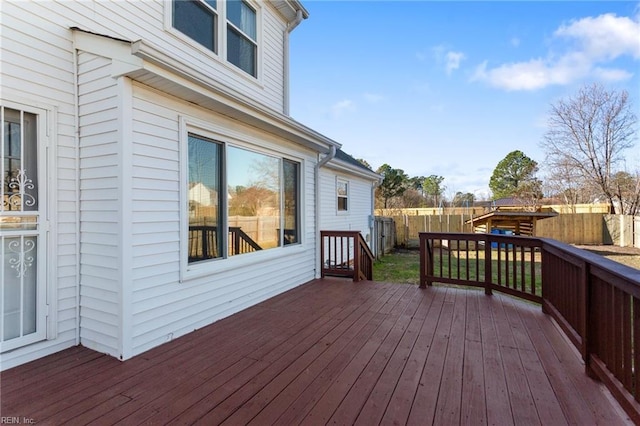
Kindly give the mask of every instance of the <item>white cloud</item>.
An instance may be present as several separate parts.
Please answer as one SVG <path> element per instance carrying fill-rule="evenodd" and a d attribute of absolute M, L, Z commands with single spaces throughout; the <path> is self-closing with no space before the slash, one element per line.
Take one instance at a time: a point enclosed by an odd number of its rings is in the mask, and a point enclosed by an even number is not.
<path fill-rule="evenodd" d="M 446 53 L 446 71 L 449 76 L 454 70 L 459 68 L 461 61 L 465 59 L 464 53 L 460 52 L 450 51 Z"/>
<path fill-rule="evenodd" d="M 334 118 L 338 118 L 349 112 L 352 112 L 356 110 L 356 105 L 353 101 L 348 99 L 345 99 L 338 102 L 331 106 L 331 113 Z"/>
<path fill-rule="evenodd" d="M 441 66 L 444 64 L 444 68 L 447 75 L 450 75 L 454 70 L 459 69 L 461 63 L 466 57 L 463 52 L 458 52 L 451 50 L 449 50 L 447 46 L 443 44 L 431 47 L 431 49 L 434 59 L 437 64 Z"/>
<path fill-rule="evenodd" d="M 618 17 L 614 14 L 605 14 L 594 18 L 590 17 L 572 21 L 567 25 L 563 25 L 553 34 L 557 37 L 563 37 L 575 40 L 586 54 L 595 60 L 607 59 L 611 60 L 623 55 L 629 55 L 640 59 L 640 22 L 634 21 L 628 17 Z"/>
<path fill-rule="evenodd" d="M 363 96 L 366 101 L 372 103 L 376 103 L 380 102 L 386 98 L 382 95 L 371 93 L 365 93 Z"/>
<path fill-rule="evenodd" d="M 590 17 L 572 21 L 568 24 L 560 26 L 554 33 L 555 40 L 560 41 L 569 40 L 575 42 L 574 50 L 558 56 L 549 55 L 545 58 L 535 58 L 525 62 L 506 63 L 489 69 L 486 61 L 477 66 L 470 80 L 487 82 L 491 86 L 507 90 L 536 90 L 552 85 L 564 85 L 588 77 L 592 77 L 610 81 L 624 80 L 632 77 L 632 73 L 624 70 L 606 67 L 606 64 L 621 56 L 629 56 L 640 60 L 640 23 L 627 17 L 618 17 L 612 14 L 606 14 L 594 18 Z"/>

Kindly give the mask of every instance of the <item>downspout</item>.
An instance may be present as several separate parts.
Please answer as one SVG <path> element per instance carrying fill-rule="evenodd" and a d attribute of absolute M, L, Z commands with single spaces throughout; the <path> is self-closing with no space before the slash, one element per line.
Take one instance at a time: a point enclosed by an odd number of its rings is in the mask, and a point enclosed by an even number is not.
<path fill-rule="evenodd" d="M 80 228 L 80 166 L 80 154 L 79 145 L 80 141 L 79 116 L 79 84 L 78 61 L 78 50 L 76 46 L 74 37 L 73 55 L 74 97 L 74 130 L 75 144 L 74 148 L 75 174 L 75 218 L 75 253 L 76 259 L 75 266 L 76 288 L 75 294 L 76 298 L 75 315 L 76 328 L 75 332 L 75 345 L 78 346 L 81 342 L 80 328 L 81 324 L 80 299 L 81 292 L 80 265 L 80 258 L 81 254 L 80 249 Z"/>
<path fill-rule="evenodd" d="M 283 113 L 289 117 L 290 111 L 290 106 L 289 95 L 290 91 L 289 84 L 290 86 L 289 57 L 289 34 L 304 20 L 302 10 L 297 10 L 295 19 L 288 23 L 284 33 L 283 48 Z"/>
<path fill-rule="evenodd" d="M 321 225 L 320 220 L 321 216 L 320 207 L 321 194 L 320 177 L 320 168 L 324 167 L 327 163 L 335 157 L 337 150 L 335 145 L 332 145 L 329 153 L 316 164 L 315 169 L 315 213 L 316 235 L 315 253 L 316 267 L 315 278 L 319 278 L 319 271 L 321 270 L 320 247 L 321 242 L 320 237 Z"/>

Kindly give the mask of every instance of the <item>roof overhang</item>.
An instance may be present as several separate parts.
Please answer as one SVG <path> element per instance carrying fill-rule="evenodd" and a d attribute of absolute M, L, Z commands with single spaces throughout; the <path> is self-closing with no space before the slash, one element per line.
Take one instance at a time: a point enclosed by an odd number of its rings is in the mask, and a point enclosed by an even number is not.
<path fill-rule="evenodd" d="M 297 15 L 297 11 L 301 11 L 303 19 L 307 19 L 309 16 L 308 12 L 301 3 L 300 1 L 296 0 L 271 0 L 271 2 L 274 6 L 286 20 L 290 22 L 295 20 Z"/>
<path fill-rule="evenodd" d="M 320 153 L 328 153 L 332 146 L 339 148 L 339 143 L 307 127 L 287 116 L 272 109 L 241 93 L 230 88 L 201 71 L 170 56 L 154 46 L 142 40 L 131 42 L 89 32 L 73 27 L 75 48 L 112 59 L 112 76 L 115 78 L 124 76 L 181 99 L 283 138 Z"/>
<path fill-rule="evenodd" d="M 338 171 L 351 174 L 377 184 L 381 183 L 383 178 L 380 174 L 376 173 L 373 171 L 364 169 L 364 168 L 355 166 L 345 161 L 341 160 L 337 158 L 333 158 L 327 163 L 326 167 Z"/>

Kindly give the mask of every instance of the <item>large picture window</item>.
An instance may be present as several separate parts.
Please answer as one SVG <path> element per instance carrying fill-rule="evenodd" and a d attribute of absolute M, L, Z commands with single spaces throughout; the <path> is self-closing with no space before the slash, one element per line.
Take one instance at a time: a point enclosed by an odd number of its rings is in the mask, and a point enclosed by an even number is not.
<path fill-rule="evenodd" d="M 219 258 L 226 258 L 247 253 L 271 249 L 300 242 L 300 164 L 292 160 L 223 143 L 192 134 L 188 135 L 188 196 L 189 230 L 188 259 L 190 263 Z"/>

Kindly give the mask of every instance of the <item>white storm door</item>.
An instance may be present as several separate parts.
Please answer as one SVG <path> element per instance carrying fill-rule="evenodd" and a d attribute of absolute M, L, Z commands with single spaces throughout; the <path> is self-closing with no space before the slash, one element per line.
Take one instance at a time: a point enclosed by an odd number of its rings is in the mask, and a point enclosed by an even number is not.
<path fill-rule="evenodd" d="M 2 259 L 0 266 L 1 289 L 0 294 L 0 352 L 11 350 L 46 338 L 46 318 L 47 314 L 46 297 L 46 230 L 43 220 L 46 203 L 44 199 L 46 183 L 45 163 L 41 157 L 40 140 L 43 136 L 45 115 L 27 111 L 0 106 L 0 116 L 2 121 L 0 155 L 0 174 L 2 178 L 0 193 L 2 204 L 0 208 L 0 255 Z"/>

